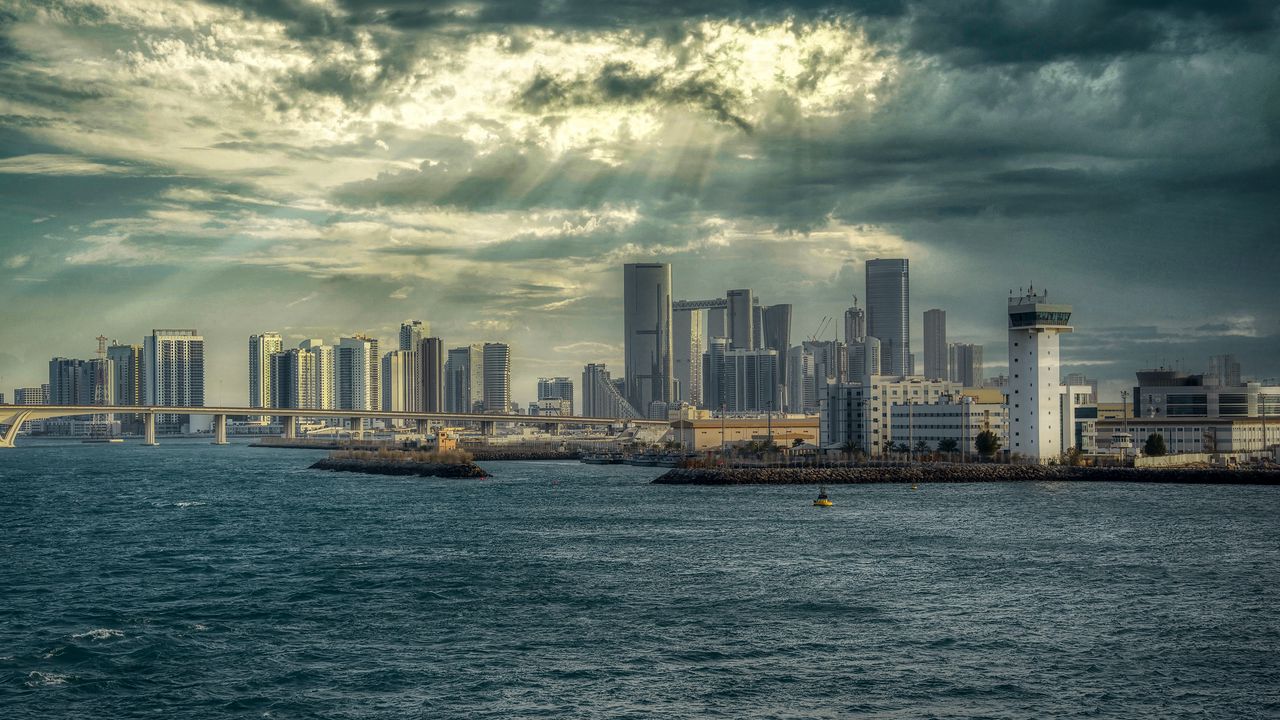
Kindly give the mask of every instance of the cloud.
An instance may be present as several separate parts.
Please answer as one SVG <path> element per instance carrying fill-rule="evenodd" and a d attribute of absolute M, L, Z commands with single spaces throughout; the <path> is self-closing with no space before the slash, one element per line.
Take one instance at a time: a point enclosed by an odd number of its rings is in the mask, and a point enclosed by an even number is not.
<path fill-rule="evenodd" d="M 30 255 L 24 254 L 15 254 L 7 258 L 4 262 L 4 266 L 9 269 L 20 269 L 27 266 L 31 261 Z"/>
<path fill-rule="evenodd" d="M 100 162 L 72 155 L 38 153 L 0 159 L 0 174 L 30 175 L 79 176 L 104 175 L 131 175 L 144 174 L 146 170 L 132 165 Z"/>
<path fill-rule="evenodd" d="M 408 298 L 412 288 L 411 286 L 402 286 L 390 293 L 389 298 L 397 300 L 403 300 Z"/>

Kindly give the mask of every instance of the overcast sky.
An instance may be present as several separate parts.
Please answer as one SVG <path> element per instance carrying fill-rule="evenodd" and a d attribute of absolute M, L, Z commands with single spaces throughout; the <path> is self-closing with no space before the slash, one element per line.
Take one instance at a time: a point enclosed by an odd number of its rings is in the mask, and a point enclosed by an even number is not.
<path fill-rule="evenodd" d="M 863 261 L 877 256 L 911 258 L 914 349 L 918 352 L 923 310 L 945 307 L 951 340 L 985 343 L 990 375 L 1004 363 L 1006 292 L 1031 282 L 1074 306 L 1076 333 L 1062 342 L 1066 367 L 1100 377 L 1112 391 L 1133 383 L 1133 370 L 1163 363 L 1199 372 L 1214 352 L 1235 352 L 1253 377 L 1280 377 L 1280 18 L 1274 2 L 1167 0 L 1115 3 L 1084 0 L 803 3 L 517 0 L 426 3 L 369 0 L 200 2 L 0 1 L 0 391 L 44 381 L 49 356 L 91 357 L 97 334 L 135 343 L 155 327 L 196 327 L 207 337 L 209 401 L 244 403 L 248 333 L 278 329 L 289 341 L 369 331 L 391 345 L 402 319 L 423 318 L 450 345 L 490 340 L 513 344 L 514 399 L 529 401 L 538 375 L 579 375 L 584 362 L 605 361 L 621 373 L 621 264 L 631 261 L 670 261 L 678 297 L 703 298 L 750 286 L 768 303 L 794 303 L 796 343 L 863 292 Z"/>

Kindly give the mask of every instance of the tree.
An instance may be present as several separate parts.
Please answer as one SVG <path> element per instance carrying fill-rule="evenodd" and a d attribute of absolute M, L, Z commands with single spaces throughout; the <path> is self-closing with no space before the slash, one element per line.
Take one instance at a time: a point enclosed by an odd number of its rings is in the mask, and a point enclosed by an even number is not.
<path fill-rule="evenodd" d="M 916 453 L 921 454 L 928 452 L 928 443 L 923 440 L 919 440 L 914 444 L 914 449 Z"/>
<path fill-rule="evenodd" d="M 1066 460 L 1067 464 L 1074 467 L 1084 465 L 1084 453 L 1078 448 L 1073 446 L 1069 448 L 1066 454 Z"/>
<path fill-rule="evenodd" d="M 856 453 L 861 451 L 861 444 L 853 440 L 849 440 L 841 445 L 841 451 L 845 453 Z"/>
<path fill-rule="evenodd" d="M 937 447 L 937 451 L 944 453 L 951 453 L 956 451 L 959 449 L 959 445 L 958 441 L 952 438 L 947 438 L 939 441 Z"/>
<path fill-rule="evenodd" d="M 1162 435 L 1158 433 L 1151 433 L 1146 440 L 1143 451 L 1146 456 L 1157 457 L 1166 455 L 1167 451 L 1165 441 Z"/>
<path fill-rule="evenodd" d="M 804 439 L 797 436 L 793 441 L 792 447 L 798 447 L 804 444 Z"/>
<path fill-rule="evenodd" d="M 989 430 L 984 430 L 975 437 L 975 445 L 978 452 L 985 457 L 989 457 L 999 450 L 1001 446 L 1001 442 L 998 436 L 993 432 Z"/>

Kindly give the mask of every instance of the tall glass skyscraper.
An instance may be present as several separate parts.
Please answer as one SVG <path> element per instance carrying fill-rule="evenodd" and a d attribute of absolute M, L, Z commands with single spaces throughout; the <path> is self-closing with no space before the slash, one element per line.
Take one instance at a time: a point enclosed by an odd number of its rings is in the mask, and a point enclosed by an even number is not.
<path fill-rule="evenodd" d="M 950 377 L 947 344 L 946 321 L 946 311 L 941 309 L 930 309 L 923 314 L 924 326 L 924 374 L 926 378 L 933 380 L 946 380 Z"/>
<path fill-rule="evenodd" d="M 627 399 L 642 416 L 647 416 L 652 402 L 670 403 L 673 399 L 672 283 L 671 265 L 666 263 L 624 264 L 624 337 L 625 383 Z"/>
<path fill-rule="evenodd" d="M 909 259 L 873 259 L 866 262 L 867 335 L 879 339 L 881 344 L 881 369 L 883 374 L 902 376 L 911 374 L 909 283 Z"/>
<path fill-rule="evenodd" d="M 485 413 L 494 414 L 511 414 L 511 386 L 510 375 L 511 367 L 510 346 L 505 343 L 485 343 L 483 347 L 483 392 Z"/>

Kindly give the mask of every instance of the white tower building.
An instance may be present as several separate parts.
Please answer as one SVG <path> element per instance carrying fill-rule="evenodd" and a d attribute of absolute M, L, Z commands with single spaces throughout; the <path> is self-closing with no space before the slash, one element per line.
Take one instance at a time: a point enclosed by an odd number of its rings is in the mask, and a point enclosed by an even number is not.
<path fill-rule="evenodd" d="M 1024 295 L 1009 298 L 1009 383 L 1007 388 L 1009 409 L 1009 451 L 1040 463 L 1060 458 L 1065 449 L 1061 445 L 1062 434 L 1059 335 L 1074 330 L 1069 324 L 1072 310 L 1071 305 L 1049 304 L 1046 291 L 1036 292 L 1029 287 Z"/>

